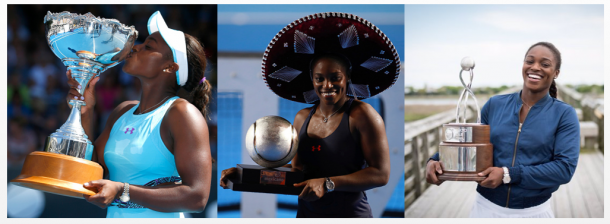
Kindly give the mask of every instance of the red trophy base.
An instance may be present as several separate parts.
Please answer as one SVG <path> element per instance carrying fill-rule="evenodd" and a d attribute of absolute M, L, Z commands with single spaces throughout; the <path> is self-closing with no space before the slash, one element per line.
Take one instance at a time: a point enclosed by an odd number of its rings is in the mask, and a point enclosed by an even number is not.
<path fill-rule="evenodd" d="M 83 184 L 90 181 L 103 179 L 103 168 L 97 163 L 88 160 L 60 154 L 37 151 L 27 155 L 20 176 L 10 181 L 17 185 L 56 194 L 78 198 L 83 198 L 83 195 L 95 195 L 96 191 L 84 188 Z"/>

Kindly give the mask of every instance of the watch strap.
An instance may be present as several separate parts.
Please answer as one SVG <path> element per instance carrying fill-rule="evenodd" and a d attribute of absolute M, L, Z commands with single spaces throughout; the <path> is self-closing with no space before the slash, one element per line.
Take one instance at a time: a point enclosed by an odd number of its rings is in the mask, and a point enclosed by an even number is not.
<path fill-rule="evenodd" d="M 506 184 L 510 183 L 510 179 L 511 181 L 509 171 L 507 167 L 502 167 L 503 171 L 504 171 L 503 178 L 503 180 L 502 178 L 504 184 Z"/>
<path fill-rule="evenodd" d="M 119 198 L 121 202 L 125 202 L 123 203 L 129 202 L 130 198 L 129 193 L 129 183 L 125 182 L 124 185 L 123 194 L 119 197 L 121 198 Z"/>

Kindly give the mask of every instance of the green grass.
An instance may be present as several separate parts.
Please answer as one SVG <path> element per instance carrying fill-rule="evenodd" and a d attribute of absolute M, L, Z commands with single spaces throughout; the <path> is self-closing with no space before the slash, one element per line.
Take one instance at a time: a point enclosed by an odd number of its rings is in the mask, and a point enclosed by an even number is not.
<path fill-rule="evenodd" d="M 437 114 L 435 113 L 427 113 L 425 114 L 405 114 L 405 122 L 409 122 L 414 121 L 425 118 L 432 115 Z"/>
<path fill-rule="evenodd" d="M 453 105 L 408 105 L 406 106 L 405 107 L 405 122 L 409 122 L 414 121 L 428 117 L 436 114 L 442 112 L 455 108 L 455 106 Z"/>

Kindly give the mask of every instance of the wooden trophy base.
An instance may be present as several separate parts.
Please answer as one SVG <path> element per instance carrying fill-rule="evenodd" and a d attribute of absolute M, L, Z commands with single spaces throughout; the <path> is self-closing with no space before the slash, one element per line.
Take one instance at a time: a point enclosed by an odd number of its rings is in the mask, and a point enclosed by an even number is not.
<path fill-rule="evenodd" d="M 446 181 L 481 181 L 485 179 L 487 177 L 482 177 L 478 176 L 478 173 L 454 172 L 447 171 L 443 171 L 443 174 L 441 174 L 437 176 L 439 180 Z"/>
<path fill-rule="evenodd" d="M 490 126 L 476 123 L 451 123 L 443 125 L 443 140 L 439 145 L 439 157 L 443 170 L 443 174 L 438 176 L 439 180 L 448 181 L 482 181 L 487 177 L 479 177 L 478 173 L 483 171 L 488 168 L 493 166 L 493 146 L 490 142 Z"/>
<path fill-rule="evenodd" d="M 228 179 L 227 183 L 228 187 L 234 191 L 239 191 L 278 194 L 295 195 L 299 195 L 302 191 L 304 187 L 293 187 L 293 184 L 301 182 L 304 180 L 303 172 L 296 171 L 298 172 L 293 171 L 289 168 L 282 167 L 274 168 L 267 168 L 255 165 L 238 164 L 236 167 L 238 168 L 238 174 L 236 178 L 232 179 Z"/>
<path fill-rule="evenodd" d="M 13 183 L 25 187 L 71 197 L 79 198 L 83 198 L 83 195 L 95 195 L 96 191 L 84 188 L 83 184 L 90 181 L 103 179 L 103 168 L 97 163 L 87 160 L 60 154 L 37 151 L 30 154 L 26 157 L 20 176 L 10 181 Z"/>

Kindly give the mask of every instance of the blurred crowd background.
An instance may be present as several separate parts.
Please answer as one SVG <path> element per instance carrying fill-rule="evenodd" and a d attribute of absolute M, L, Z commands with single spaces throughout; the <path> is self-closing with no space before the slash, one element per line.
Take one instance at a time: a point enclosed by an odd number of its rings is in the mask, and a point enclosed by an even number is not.
<path fill-rule="evenodd" d="M 198 38 L 204 47 L 209 62 L 205 77 L 214 85 L 212 100 L 209 106 L 210 115 L 208 122 L 212 155 L 216 158 L 217 147 L 216 96 L 217 77 L 216 73 L 217 51 L 217 5 L 190 5 L 186 6 L 174 5 L 169 6 L 157 5 L 8 5 L 7 49 L 8 103 L 7 108 L 8 122 L 7 155 L 8 177 L 9 181 L 18 175 L 25 158 L 30 152 L 43 150 L 45 139 L 65 122 L 70 111 L 65 98 L 69 89 L 67 84 L 66 69 L 61 60 L 54 55 L 47 44 L 43 20 L 48 11 L 53 12 L 67 11 L 80 14 L 90 13 L 101 18 L 114 18 L 126 25 L 134 25 L 140 34 L 135 44 L 141 44 L 148 35 L 147 22 L 151 14 L 159 10 L 170 28 L 180 30 Z M 100 74 L 101 78 L 96 87 L 96 100 L 93 140 L 100 134 L 111 111 L 120 103 L 127 100 L 139 100 L 140 94 L 139 80 L 123 72 L 122 63 Z M 30 216 L 41 217 L 105 217 L 105 210 L 87 204 L 84 200 L 46 194 L 40 214 Z M 193 217 L 215 216 L 216 184 L 212 184 L 209 202 L 205 212 L 197 214 L 189 214 Z M 7 202 L 9 217 L 23 216 L 16 213 L 11 214 L 11 201 L 20 201 L 17 193 L 11 194 L 13 187 L 9 186 Z M 181 90 L 178 95 L 185 96 L 185 91 Z M 63 206 L 52 206 L 55 202 Z M 66 209 L 66 206 L 73 206 L 73 209 Z"/>

